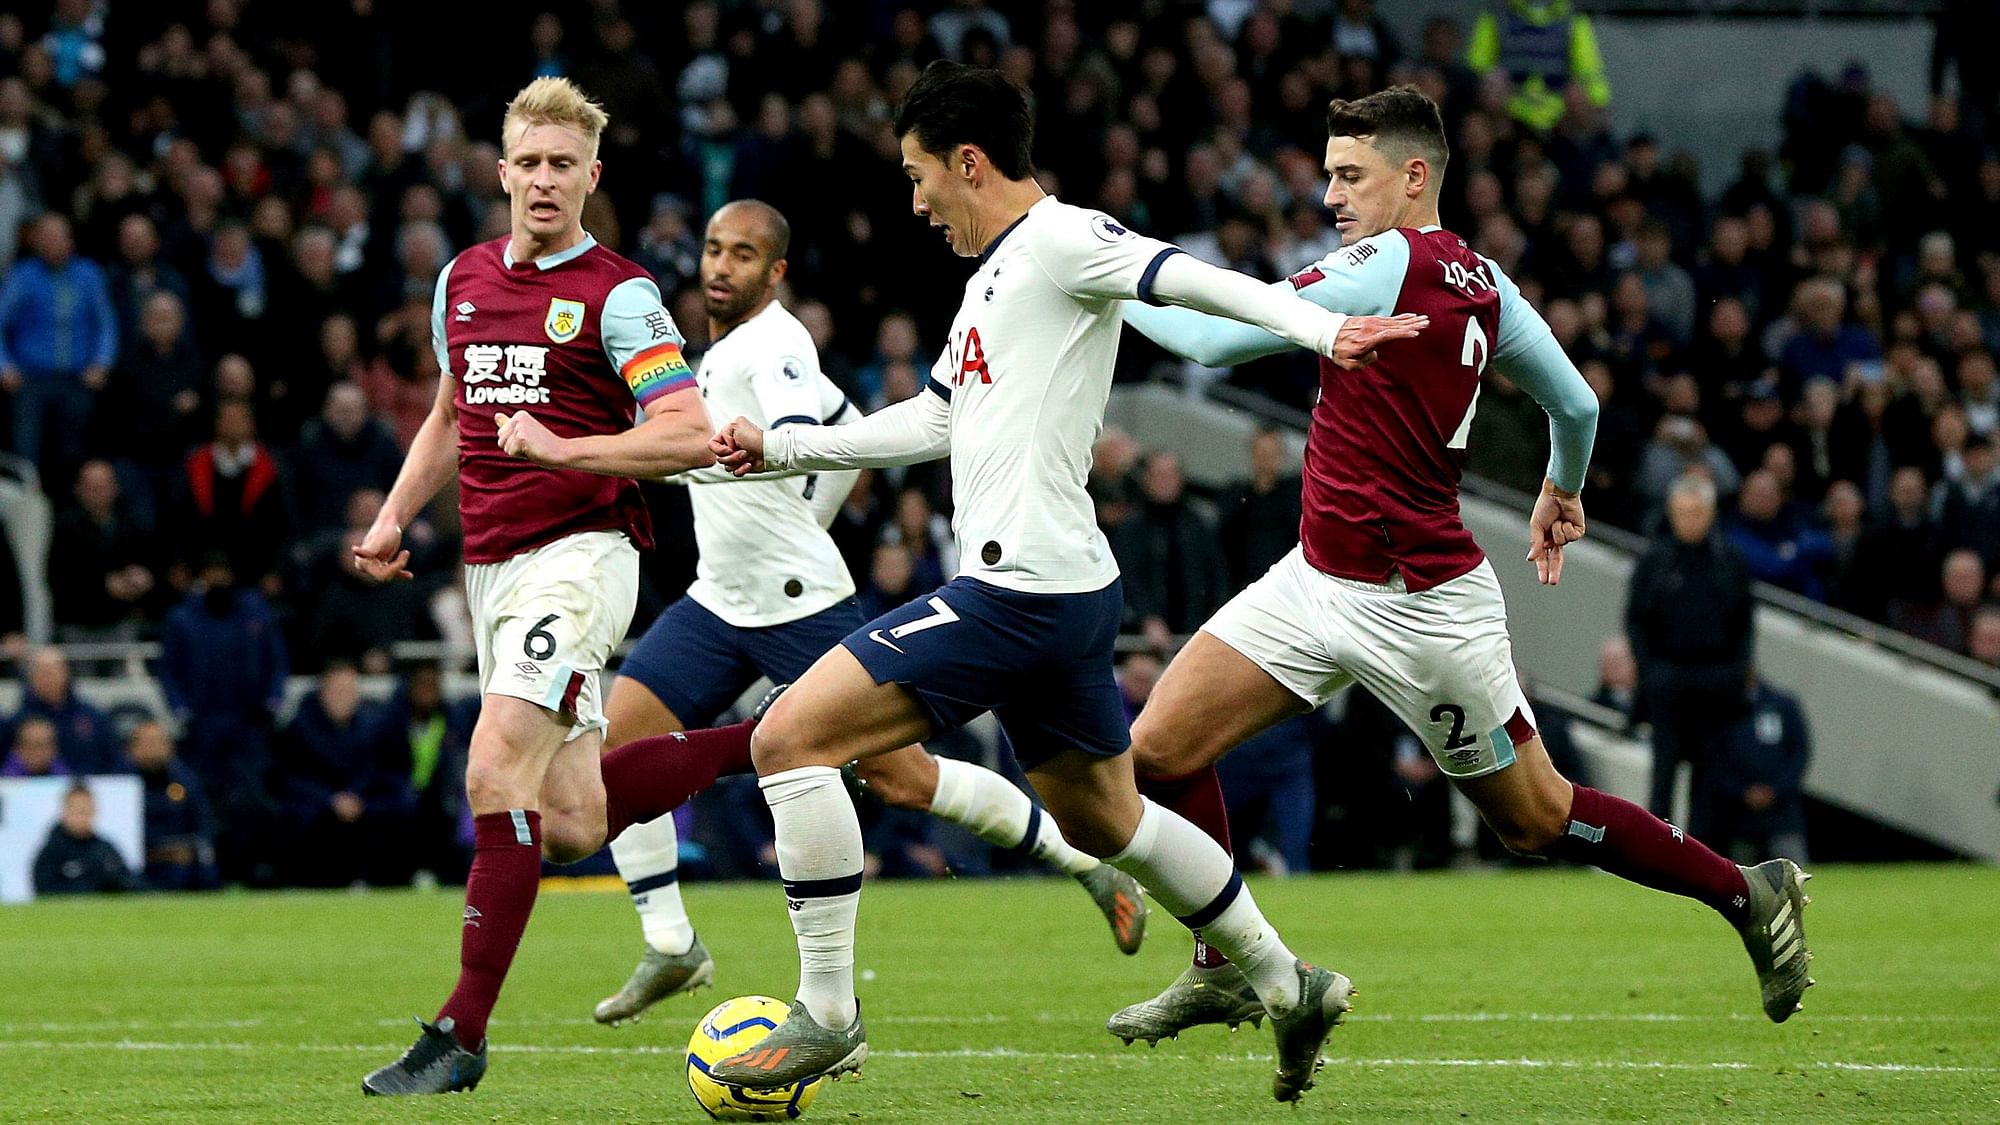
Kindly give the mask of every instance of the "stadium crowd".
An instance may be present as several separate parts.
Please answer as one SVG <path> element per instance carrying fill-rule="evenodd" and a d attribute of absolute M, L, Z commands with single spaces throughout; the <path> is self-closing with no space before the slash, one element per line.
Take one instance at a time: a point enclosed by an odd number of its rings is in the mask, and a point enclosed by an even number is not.
<path fill-rule="evenodd" d="M 706 332 L 696 275 L 703 218 L 726 200 L 754 195 L 783 209 L 795 230 L 786 301 L 815 334 L 827 374 L 870 410 L 916 393 L 954 303 L 953 260 L 909 210 L 888 116 L 925 61 L 943 56 L 996 65 L 1033 93 L 1045 186 L 1217 262 L 1274 281 L 1338 246 L 1320 205 L 1324 103 L 1409 81 L 1442 104 L 1453 147 L 1443 218 L 1522 285 L 1602 399 L 1590 514 L 1691 552 L 1661 564 L 1743 573 L 2000 667 L 2000 134 L 1990 83 L 1907 107 L 1872 87 L 1865 65 L 1801 75 L 1785 99 L 1781 150 L 1748 153 L 1719 197 L 1697 190 L 1696 157 L 1608 127 L 1617 76 L 1596 71 L 1534 101 L 1513 88 L 1505 43 L 1439 18 L 1406 44 L 1367 0 L 1153 0 L 1108 6 L 1063 0 L 697 0 L 674 6 L 590 2 L 494 20 L 489 5 L 265 0 L 58 1 L 0 14 L 0 432 L 57 512 L 47 566 L 58 641 L 160 640 L 157 674 L 175 725 L 78 734 L 45 662 L 27 659 L 16 563 L 0 539 L 0 635 L 45 710 L 7 719 L 10 771 L 51 732 L 68 770 L 133 767 L 148 779 L 148 829 L 159 815 L 163 886 L 247 876 L 230 830 L 286 833 L 287 880 L 407 879 L 391 862 L 449 872 L 459 813 L 449 761 L 470 723 L 438 690 L 438 668 L 395 669 L 395 641 L 467 638 L 452 494 L 406 535 L 419 581 L 377 588 L 351 561 L 434 394 L 431 292 L 453 253 L 508 229 L 494 169 L 503 99 L 534 75 L 571 75 L 610 110 L 603 186 L 585 214 L 591 232 L 653 271 L 695 355 Z M 1275 434 L 1253 441 L 1241 482 L 1214 493 L 1191 488 L 1175 455 L 1112 431 L 1100 445 L 1091 488 L 1127 578 L 1128 630 L 1159 649 L 1192 628 L 1296 541 L 1297 474 Z M 938 584 L 955 569 L 943 481 L 936 467 L 866 473 L 833 528 L 870 612 Z M 1540 485 L 1548 427 L 1535 403 L 1490 372 L 1471 433 L 1469 471 L 1526 490 Z M 1325 863 L 1305 843 L 1338 816 L 1257 774 L 1311 772 L 1309 723 L 1270 755 L 1246 753 L 1232 791 L 1257 792 L 1281 864 Z M 1222 373 L 1189 368 L 1128 333 L 1121 380 L 1227 381 L 1291 406 L 1309 405 L 1318 379 L 1311 356 L 1274 357 Z M 1427 763 L 1384 721 L 1371 733 L 1380 785 L 1422 788 Z M 692 576 L 685 533 L 650 559 L 638 627 Z M 355 672 L 399 672 L 405 686 L 388 705 L 356 698 Z M 1674 495 L 1711 495 L 1708 523 L 1689 541 L 1670 512 Z M 286 674 L 320 677 L 287 726 L 273 727 Z M 428 842 L 386 851 L 322 846 L 342 837 Z M 663 485 L 650 493 L 670 527 L 685 500 Z M 1634 627 L 1640 679 L 1661 653 Z M 1364 703 L 1340 720 L 1353 740 L 1372 718 Z M 1151 655 L 1126 670 L 1137 706 Z"/>

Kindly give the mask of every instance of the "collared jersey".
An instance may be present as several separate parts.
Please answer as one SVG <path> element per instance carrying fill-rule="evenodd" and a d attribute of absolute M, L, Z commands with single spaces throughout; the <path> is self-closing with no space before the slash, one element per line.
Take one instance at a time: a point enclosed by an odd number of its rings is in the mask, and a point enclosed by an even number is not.
<path fill-rule="evenodd" d="M 656 285 L 645 270 L 586 237 L 578 246 L 528 263 L 512 262 L 506 237 L 475 246 L 455 257 L 439 275 L 432 310 L 433 344 L 441 369 L 456 378 L 460 501 L 467 564 L 496 563 L 569 535 L 595 530 L 620 530 L 642 549 L 652 547 L 651 523 L 636 480 L 540 466 L 505 454 L 498 445 L 496 414 L 526 409 L 559 438 L 614 433 L 631 427 L 639 406 L 696 386 L 692 372 L 681 354 L 683 339 L 663 305 Z"/>
<path fill-rule="evenodd" d="M 955 508 L 952 524 L 960 550 L 960 573 L 1006 589 L 1053 594 L 1097 591 L 1117 578 L 1118 569 L 1085 489 L 1093 444 L 1101 431 L 1123 319 L 1122 299 L 1147 298 L 1159 264 L 1179 249 L 1136 234 L 1106 215 L 1044 197 L 987 248 L 966 287 L 947 348 L 933 367 L 925 392 L 943 397 L 949 409 L 949 449 Z"/>
<path fill-rule="evenodd" d="M 837 472 L 758 480 L 725 480 L 726 471 L 688 473 L 699 556 L 696 579 L 687 594 L 726 623 L 738 627 L 765 627 L 797 620 L 825 610 L 854 594 L 856 588 L 837 547 L 824 529 L 822 517 L 844 497 L 856 474 Z M 803 324 L 776 300 L 725 334 L 703 356 L 696 376 L 709 414 L 719 425 L 742 416 L 764 430 L 792 424 L 844 424 L 861 416 L 821 370 L 814 342 Z"/>

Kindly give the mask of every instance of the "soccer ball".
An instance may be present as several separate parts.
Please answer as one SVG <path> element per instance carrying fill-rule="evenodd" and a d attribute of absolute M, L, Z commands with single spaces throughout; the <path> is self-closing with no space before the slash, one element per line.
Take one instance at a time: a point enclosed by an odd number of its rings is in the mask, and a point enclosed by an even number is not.
<path fill-rule="evenodd" d="M 733 1121 L 774 1121 L 799 1118 L 813 1102 L 824 1079 L 823 1075 L 777 1089 L 752 1090 L 715 1081 L 708 1075 L 712 1064 L 747 1050 L 765 1038 L 789 1014 L 790 1004 L 765 996 L 747 996 L 728 1000 L 716 1006 L 702 1019 L 692 1035 L 687 1050 L 687 1081 L 695 1100 L 715 1119 Z"/>

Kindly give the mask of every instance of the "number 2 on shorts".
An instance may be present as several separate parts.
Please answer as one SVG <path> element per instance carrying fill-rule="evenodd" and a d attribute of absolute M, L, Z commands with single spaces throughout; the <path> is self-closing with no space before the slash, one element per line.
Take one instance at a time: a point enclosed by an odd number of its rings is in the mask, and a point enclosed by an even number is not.
<path fill-rule="evenodd" d="M 1430 718 L 1433 723 L 1442 723 L 1448 715 L 1452 723 L 1451 729 L 1446 739 L 1444 749 L 1448 751 L 1460 749 L 1476 744 L 1477 738 L 1464 737 L 1463 730 L 1466 716 L 1463 707 L 1452 704 L 1438 704 L 1431 709 Z"/>

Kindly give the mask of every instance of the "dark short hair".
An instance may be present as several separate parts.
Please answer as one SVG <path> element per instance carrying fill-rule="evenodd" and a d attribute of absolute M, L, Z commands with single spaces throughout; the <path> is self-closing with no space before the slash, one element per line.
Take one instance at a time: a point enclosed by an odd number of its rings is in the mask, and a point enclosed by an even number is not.
<path fill-rule="evenodd" d="M 1441 170 L 1450 155 L 1438 105 L 1413 85 L 1397 85 L 1359 99 L 1333 99 L 1327 109 L 1328 136 L 1370 137 L 1376 147 L 1402 160 L 1419 155 Z"/>
<path fill-rule="evenodd" d="M 1025 92 L 997 70 L 938 60 L 928 65 L 903 99 L 895 117 L 894 132 L 899 139 L 914 132 L 922 149 L 944 160 L 956 145 L 967 144 L 980 148 L 998 171 L 1012 181 L 1033 176 L 1033 120 Z"/>
<path fill-rule="evenodd" d="M 783 213 L 770 204 L 756 198 L 744 198 L 731 201 L 718 208 L 717 213 L 726 208 L 738 208 L 756 217 L 765 229 L 770 263 L 787 258 L 791 237 L 791 226 Z"/>

